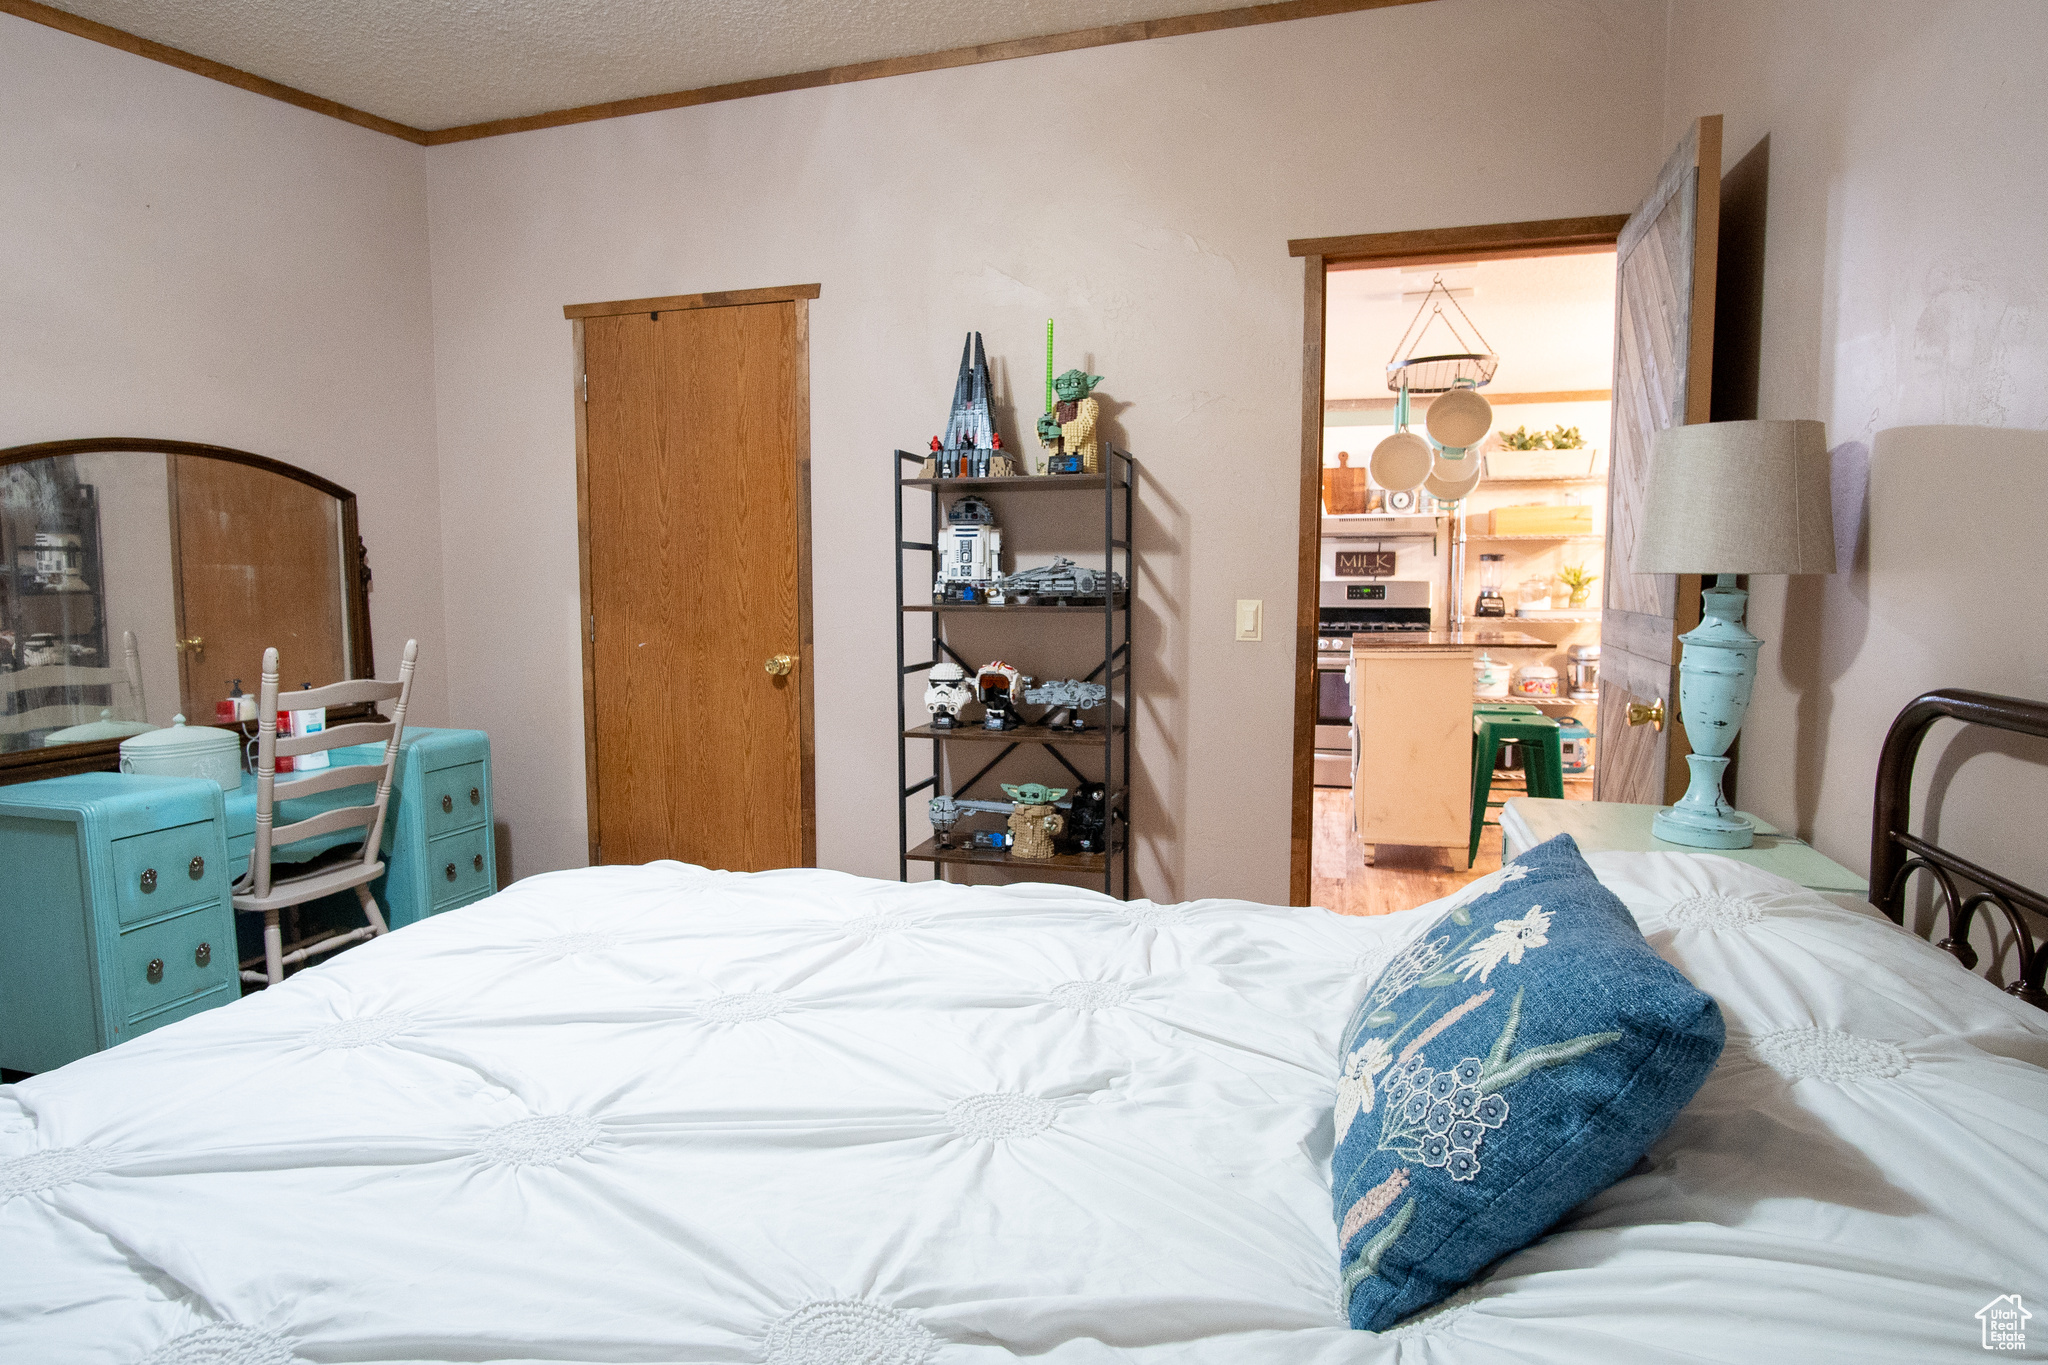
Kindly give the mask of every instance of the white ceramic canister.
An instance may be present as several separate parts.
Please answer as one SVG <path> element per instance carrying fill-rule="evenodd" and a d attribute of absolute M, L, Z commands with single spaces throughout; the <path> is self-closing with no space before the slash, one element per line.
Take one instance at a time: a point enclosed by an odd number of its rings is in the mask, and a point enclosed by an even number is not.
<path fill-rule="evenodd" d="M 1475 698 L 1488 699 L 1506 698 L 1509 688 L 1509 673 L 1505 664 L 1491 659 L 1488 653 L 1482 651 L 1473 658 L 1473 689 Z"/>
<path fill-rule="evenodd" d="M 1516 669 L 1512 689 L 1513 695 L 1524 697 L 1553 698 L 1559 696 L 1560 680 L 1558 671 L 1550 665 L 1539 663 L 1524 664 Z"/>
<path fill-rule="evenodd" d="M 234 732 L 207 726 L 187 726 L 183 715 L 177 715 L 170 728 L 154 730 L 122 741 L 120 771 L 135 775 L 184 777 L 215 781 L 224 791 L 238 791 L 241 785 L 240 740 Z"/>

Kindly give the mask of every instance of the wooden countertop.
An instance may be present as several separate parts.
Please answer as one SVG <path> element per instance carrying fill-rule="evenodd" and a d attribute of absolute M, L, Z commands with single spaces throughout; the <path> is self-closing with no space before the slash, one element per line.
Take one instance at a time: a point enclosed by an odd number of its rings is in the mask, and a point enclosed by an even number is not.
<path fill-rule="evenodd" d="M 1353 653 L 1429 648 L 1452 649 L 1532 649 L 1555 650 L 1559 647 L 1553 642 L 1523 632 L 1501 629 L 1470 629 L 1457 631 L 1357 633 L 1351 637 Z"/>

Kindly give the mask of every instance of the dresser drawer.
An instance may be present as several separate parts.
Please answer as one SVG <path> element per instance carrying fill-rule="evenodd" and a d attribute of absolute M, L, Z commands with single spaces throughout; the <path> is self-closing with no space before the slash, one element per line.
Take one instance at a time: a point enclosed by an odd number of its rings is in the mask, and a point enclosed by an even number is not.
<path fill-rule="evenodd" d="M 167 1025 L 217 1007 L 231 1003 L 240 998 L 240 992 L 232 986 L 224 984 L 197 996 L 188 998 L 168 1008 L 160 1009 L 127 1025 L 113 1041 L 126 1041 Z"/>
<path fill-rule="evenodd" d="M 238 972 L 232 922 L 224 919 L 221 906 L 215 902 L 173 918 L 121 933 L 117 955 L 125 1018 L 132 1023 L 235 980 Z"/>
<path fill-rule="evenodd" d="M 433 908 L 437 909 L 492 891 L 491 831 L 487 826 L 430 841 L 427 848 L 426 871 Z"/>
<path fill-rule="evenodd" d="M 126 926 L 155 918 L 219 896 L 217 879 L 225 874 L 225 869 L 208 866 L 217 856 L 218 831 L 209 820 L 112 841 L 118 921 Z"/>
<path fill-rule="evenodd" d="M 487 812 L 488 792 L 486 786 L 485 765 L 481 762 L 471 762 L 428 773 L 424 784 L 426 797 L 425 828 L 429 839 L 483 824 Z"/>

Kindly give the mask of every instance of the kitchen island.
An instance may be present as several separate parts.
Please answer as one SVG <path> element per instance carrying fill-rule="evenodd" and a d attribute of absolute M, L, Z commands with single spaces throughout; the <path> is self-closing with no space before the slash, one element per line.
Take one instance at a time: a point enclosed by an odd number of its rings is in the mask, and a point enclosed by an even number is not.
<path fill-rule="evenodd" d="M 1461 648 L 1467 651 L 1477 648 L 1494 649 L 1555 649 L 1554 643 L 1520 631 L 1469 626 L 1449 631 L 1360 633 L 1350 637 L 1355 656 L 1371 652 L 1411 649 L 1420 646 Z M 1469 694 L 1469 669 L 1464 683 Z"/>

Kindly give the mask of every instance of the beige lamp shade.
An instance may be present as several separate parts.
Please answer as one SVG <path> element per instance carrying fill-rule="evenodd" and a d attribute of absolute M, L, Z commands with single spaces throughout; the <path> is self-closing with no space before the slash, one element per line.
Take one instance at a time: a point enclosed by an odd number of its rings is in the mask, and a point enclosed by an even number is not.
<path fill-rule="evenodd" d="M 1836 572 L 1828 449 L 1823 422 L 1808 420 L 1768 420 L 1697 424 L 1666 429 L 1657 435 L 1640 532 L 1631 567 L 1637 573 L 1718 574 L 1804 574 Z"/>

